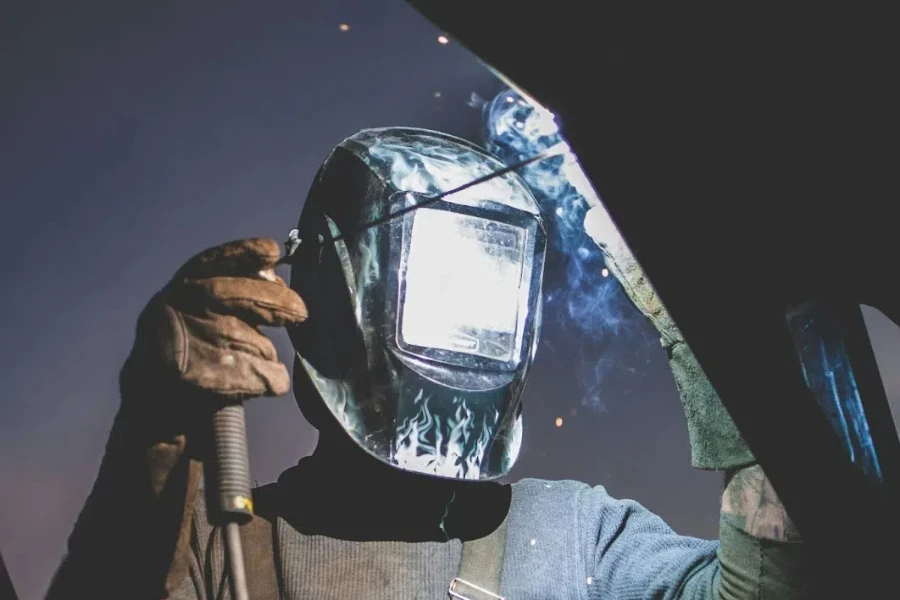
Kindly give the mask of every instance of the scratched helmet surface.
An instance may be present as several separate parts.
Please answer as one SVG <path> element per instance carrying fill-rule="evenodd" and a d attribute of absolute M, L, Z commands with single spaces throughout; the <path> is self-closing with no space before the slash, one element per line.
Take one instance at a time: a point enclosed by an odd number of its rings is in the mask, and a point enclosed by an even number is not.
<path fill-rule="evenodd" d="M 508 473 L 521 450 L 521 393 L 538 344 L 546 235 L 537 202 L 519 176 L 507 172 L 452 194 L 446 193 L 505 168 L 502 163 L 474 144 L 442 133 L 408 127 L 363 130 L 335 147 L 321 167 L 310 190 L 295 235 L 301 241 L 292 258 L 291 286 L 306 300 L 310 319 L 288 331 L 297 354 L 295 377 L 302 378 L 310 393 L 298 394 L 298 403 L 323 403 L 330 417 L 367 453 L 396 468 L 444 478 L 478 480 L 496 479 Z"/>

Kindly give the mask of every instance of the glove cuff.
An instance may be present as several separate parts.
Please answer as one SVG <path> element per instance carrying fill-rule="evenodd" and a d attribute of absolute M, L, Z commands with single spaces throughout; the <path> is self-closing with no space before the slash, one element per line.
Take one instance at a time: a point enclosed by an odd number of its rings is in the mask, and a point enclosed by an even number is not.
<path fill-rule="evenodd" d="M 742 438 L 737 428 L 687 344 L 683 342 L 678 342 L 668 348 L 670 364 L 681 399 L 686 417 L 694 467 L 707 470 L 729 470 L 748 466 L 755 463 L 756 459 Z"/>

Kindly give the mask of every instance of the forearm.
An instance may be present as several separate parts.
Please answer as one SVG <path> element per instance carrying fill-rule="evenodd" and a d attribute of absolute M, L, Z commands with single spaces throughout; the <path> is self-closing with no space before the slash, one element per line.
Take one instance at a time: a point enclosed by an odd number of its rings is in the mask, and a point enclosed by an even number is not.
<path fill-rule="evenodd" d="M 199 463 L 188 456 L 184 434 L 165 431 L 148 420 L 147 416 L 134 414 L 124 407 L 116 417 L 97 479 L 69 538 L 66 557 L 56 574 L 47 595 L 48 600 L 83 598 L 164 598 L 186 574 L 192 507 L 198 491 L 201 471 Z"/>
<path fill-rule="evenodd" d="M 717 587 L 717 596 L 723 600 L 776 598 L 789 600 L 812 597 L 814 579 L 808 564 L 808 552 L 797 529 L 760 466 L 754 465 L 730 473 L 722 499 L 719 558 L 721 574 Z"/>

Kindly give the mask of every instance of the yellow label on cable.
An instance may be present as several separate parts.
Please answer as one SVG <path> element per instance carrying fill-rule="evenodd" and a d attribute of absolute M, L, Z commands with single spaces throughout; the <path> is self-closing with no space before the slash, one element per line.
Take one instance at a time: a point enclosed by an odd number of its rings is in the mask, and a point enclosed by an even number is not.
<path fill-rule="evenodd" d="M 234 498 L 233 503 L 233 508 L 240 510 L 247 510 L 251 512 L 253 511 L 253 504 L 252 499 L 238 496 Z"/>

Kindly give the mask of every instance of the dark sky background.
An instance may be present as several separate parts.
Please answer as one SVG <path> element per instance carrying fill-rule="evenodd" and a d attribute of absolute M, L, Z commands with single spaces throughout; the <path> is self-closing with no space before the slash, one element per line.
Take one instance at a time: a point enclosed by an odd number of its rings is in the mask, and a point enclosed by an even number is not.
<path fill-rule="evenodd" d="M 55 2 L 12 0 L 0 7 L 0 196 L 2 200 L 0 255 L 5 257 L 0 355 L 0 472 L 6 509 L 0 515 L 0 548 L 22 599 L 40 598 L 64 550 L 65 540 L 93 480 L 118 402 L 117 373 L 132 343 L 134 321 L 146 302 L 185 259 L 202 249 L 237 237 L 268 236 L 283 240 L 295 223 L 314 172 L 332 146 L 364 127 L 399 125 L 427 127 L 478 140 L 481 114 L 466 103 L 472 91 L 489 98 L 503 87 L 472 55 L 455 43 L 438 44 L 439 31 L 400 0 L 225 2 Z M 548 323 L 526 394 L 524 450 L 513 477 L 572 478 L 606 486 L 613 495 L 638 499 L 684 534 L 715 537 L 721 476 L 691 469 L 683 413 L 663 354 L 652 345 L 632 353 L 596 401 L 584 401 L 581 381 L 599 356 L 582 347 L 557 323 Z M 252 403 L 248 411 L 253 477 L 267 483 L 314 447 L 315 435 L 288 396 Z M 878 313 L 866 311 L 890 397 L 900 396 L 900 331 Z M 288 337 L 280 330 L 273 335 L 281 357 L 290 359 Z"/>

